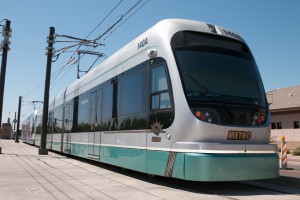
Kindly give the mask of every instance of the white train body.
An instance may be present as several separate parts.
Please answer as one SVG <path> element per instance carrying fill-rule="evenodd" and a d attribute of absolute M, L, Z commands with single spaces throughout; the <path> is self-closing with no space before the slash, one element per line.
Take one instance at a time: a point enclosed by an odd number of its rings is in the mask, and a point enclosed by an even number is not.
<path fill-rule="evenodd" d="M 252 55 L 244 40 L 237 34 L 221 27 L 197 21 L 176 19 L 170 19 L 159 22 L 67 88 L 50 102 L 47 147 L 60 152 L 93 159 L 146 173 L 196 181 L 221 181 L 244 180 L 274 178 L 278 176 L 278 159 L 276 145 L 269 144 L 270 130 L 270 115 L 261 79 Z M 41 124 L 40 116 L 37 124 Z"/>

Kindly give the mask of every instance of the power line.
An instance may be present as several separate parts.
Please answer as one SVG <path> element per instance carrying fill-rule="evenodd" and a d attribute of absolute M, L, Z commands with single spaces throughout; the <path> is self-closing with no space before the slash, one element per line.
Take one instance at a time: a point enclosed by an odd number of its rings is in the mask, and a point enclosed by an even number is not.
<path fill-rule="evenodd" d="M 113 11 L 124 1 L 122 0 L 120 1 L 119 2 L 107 15 L 106 15 L 94 29 L 84 38 L 86 39 L 101 25 L 109 16 L 109 14 L 110 16 L 112 12 L 113 14 Z M 82 45 L 78 45 L 78 47 L 76 51 L 71 55 L 71 57 L 75 55 L 75 52 L 79 50 Z"/>
<path fill-rule="evenodd" d="M 58 37 L 63 37 L 71 40 L 61 41 L 55 41 L 58 42 L 65 42 L 76 43 L 71 45 L 64 47 L 56 51 L 56 61 L 62 53 L 72 52 L 72 55 L 64 65 L 51 75 L 51 89 L 72 69 L 73 69 L 76 63 L 86 55 L 84 54 L 79 54 L 77 59 L 74 58 L 75 54 L 76 53 L 80 52 L 80 48 L 85 45 L 85 51 L 89 51 L 92 47 L 96 48 L 105 44 L 100 43 L 95 41 L 102 39 L 102 41 L 106 40 L 108 37 L 122 25 L 138 11 L 147 3 L 151 0 L 148 0 L 145 2 L 132 13 L 131 12 L 143 1 L 141 0 L 138 1 L 124 14 L 111 26 L 102 34 L 93 40 L 87 40 L 88 37 L 108 18 L 121 4 L 124 0 L 120 0 L 116 5 L 99 23 L 87 36 L 83 39 L 76 37 L 65 35 L 55 35 Z M 27 97 L 31 95 L 44 86 L 44 82 L 42 82 L 24 94 L 23 97 Z M 90 70 L 100 57 L 98 57 L 89 68 Z M 72 48 L 77 47 L 75 51 L 71 51 Z M 104 54 L 104 59 L 108 57 Z M 130 13 L 131 13 L 127 18 L 126 16 Z M 87 46 L 91 44 L 93 46 Z M 104 39 L 103 37 L 106 35 Z M 63 72 L 66 70 L 64 74 Z"/>
<path fill-rule="evenodd" d="M 73 63 L 69 69 L 59 78 L 61 79 L 56 80 L 58 77 L 58 75 L 53 81 L 53 85 L 52 83 L 51 85 L 51 89 L 58 84 L 59 80 L 60 82 L 64 76 L 68 73 L 69 73 L 70 70 L 73 69 L 74 65 L 75 67 L 75 63 Z M 57 81 L 55 82 L 54 83 L 55 80 Z"/>
<path fill-rule="evenodd" d="M 92 41 L 94 41 L 95 42 L 99 40 L 105 35 L 113 29 L 116 25 L 122 21 L 124 17 L 132 11 L 138 4 L 142 2 L 142 0 L 140 0 L 132 6 L 124 15 L 120 15 L 122 16 L 111 26 L 102 34 Z M 146 4 L 149 0 L 146 2 L 132 14 L 126 19 L 126 21 L 142 7 Z M 92 65 L 87 71 L 89 71 L 99 58 L 99 56 Z M 79 54 L 78 61 L 79 63 L 80 56 Z M 79 46 L 77 50 L 81 47 Z M 79 72 L 79 68 L 78 66 L 78 70 Z M 122 25 L 124 23 L 123 21 Z M 116 27 L 115 31 L 117 29 Z M 79 76 L 80 75 L 76 76 L 79 77 Z M 119 3 L 121 3 L 120 1 Z"/>
<path fill-rule="evenodd" d="M 121 15 L 120 19 L 111 26 L 102 34 L 95 39 L 94 40 L 90 40 L 90 41 L 94 41 L 95 42 L 102 38 L 102 37 L 115 27 L 118 23 L 122 21 L 122 19 L 134 9 L 138 4 L 142 2 L 142 0 L 140 0 L 132 6 L 124 15 Z M 85 39 L 85 41 L 90 34 L 91 36 L 91 33 L 95 31 L 111 13 L 121 4 L 123 0 L 121 0 L 115 7 L 115 8 L 111 10 L 108 14 L 90 33 Z M 77 49 L 78 52 L 79 48 L 83 45 L 79 45 Z M 70 56 L 72 57 L 75 53 L 75 52 Z"/>
<path fill-rule="evenodd" d="M 85 39 L 86 39 L 100 26 L 108 17 L 123 1 L 124 0 L 121 0 L 111 11 L 107 14 L 95 28 L 87 35 Z"/>
<path fill-rule="evenodd" d="M 41 87 L 44 87 L 44 81 L 41 81 L 41 82 L 30 90 L 23 94 L 22 97 L 25 98 L 33 94 L 38 91 Z M 55 77 L 59 75 L 62 72 L 59 72 L 64 70 L 63 68 L 59 68 L 58 70 L 54 72 L 51 76 L 52 77 L 51 80 L 55 79 Z"/>
<path fill-rule="evenodd" d="M 136 14 L 136 12 L 140 10 L 143 6 L 147 4 L 150 0 L 148 0 L 143 4 L 136 10 L 128 17 L 120 24 L 107 35 L 103 40 L 103 41 L 107 39 L 110 35 L 122 25 L 130 18 L 135 14 Z"/>

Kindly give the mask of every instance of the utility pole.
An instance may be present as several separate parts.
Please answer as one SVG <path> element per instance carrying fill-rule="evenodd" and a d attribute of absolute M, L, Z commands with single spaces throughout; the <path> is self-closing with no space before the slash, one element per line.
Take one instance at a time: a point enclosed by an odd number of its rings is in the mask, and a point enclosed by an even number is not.
<path fill-rule="evenodd" d="M 54 27 L 50 27 L 50 31 L 49 36 L 47 41 L 48 43 L 48 47 L 46 48 L 47 52 L 47 62 L 46 73 L 45 82 L 44 99 L 43 110 L 42 127 L 41 142 L 39 151 L 39 155 L 48 155 L 48 150 L 46 149 L 47 129 L 48 112 L 49 98 L 50 81 L 51 73 L 51 66 L 52 62 L 53 50 L 54 50 L 53 45 L 55 41 L 55 37 L 54 36 L 55 32 L 55 28 Z"/>
<path fill-rule="evenodd" d="M 6 20 L 6 23 L 4 27 L 3 25 L 3 29 L 2 34 L 4 38 L 4 39 L 2 42 L 4 43 L 0 45 L 0 51 L 1 49 L 3 50 L 2 57 L 1 69 L 0 82 L 0 130 L 2 126 L 2 118 L 3 106 L 4 92 L 5 78 L 6 72 L 7 54 L 9 47 L 10 41 L 9 43 L 9 38 L 11 35 L 10 23 L 12 23 L 8 20 Z"/>
<path fill-rule="evenodd" d="M 14 126 L 13 130 L 15 131 L 15 126 L 17 121 L 16 116 L 16 111 L 15 113 L 15 117 L 13 121 L 14 125 Z"/>
<path fill-rule="evenodd" d="M 20 121 L 21 106 L 22 98 L 22 96 L 19 96 L 18 112 L 17 129 L 15 135 L 15 143 L 19 143 L 18 134 L 19 136 Z"/>

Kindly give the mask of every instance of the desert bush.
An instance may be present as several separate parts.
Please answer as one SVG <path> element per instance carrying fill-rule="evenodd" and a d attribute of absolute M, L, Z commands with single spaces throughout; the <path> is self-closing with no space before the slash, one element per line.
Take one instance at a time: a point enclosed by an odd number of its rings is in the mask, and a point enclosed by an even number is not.
<path fill-rule="evenodd" d="M 293 155 L 296 156 L 300 156 L 300 149 L 296 150 L 293 150 Z"/>

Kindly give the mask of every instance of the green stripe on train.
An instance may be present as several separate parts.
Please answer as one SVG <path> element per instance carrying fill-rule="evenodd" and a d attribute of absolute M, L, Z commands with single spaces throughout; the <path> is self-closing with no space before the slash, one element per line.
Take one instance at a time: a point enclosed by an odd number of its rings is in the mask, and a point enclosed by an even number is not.
<path fill-rule="evenodd" d="M 278 154 L 265 154 L 261 155 L 253 154 L 238 154 L 234 155 L 214 154 L 184 153 L 176 153 L 175 160 L 170 166 L 171 172 L 170 171 L 171 177 L 195 181 L 231 181 L 250 180 L 270 178 L 276 178 L 278 175 Z M 88 155 L 89 151 L 89 148 L 94 147 L 93 153 L 101 157 L 97 158 L 95 155 L 92 160 L 97 160 L 101 162 L 149 174 L 165 176 L 168 162 L 169 152 L 128 148 L 101 146 L 94 146 L 86 144 L 81 144 L 71 143 L 68 153 L 77 156 L 90 159 Z M 53 150 L 60 151 L 60 142 L 53 142 L 52 145 Z"/>

